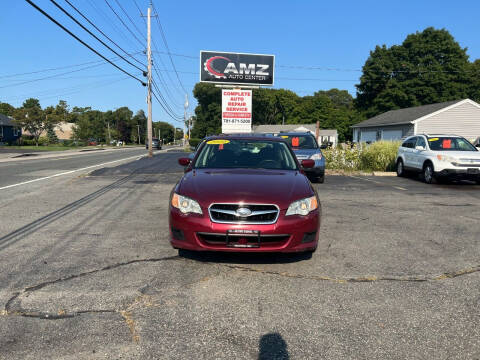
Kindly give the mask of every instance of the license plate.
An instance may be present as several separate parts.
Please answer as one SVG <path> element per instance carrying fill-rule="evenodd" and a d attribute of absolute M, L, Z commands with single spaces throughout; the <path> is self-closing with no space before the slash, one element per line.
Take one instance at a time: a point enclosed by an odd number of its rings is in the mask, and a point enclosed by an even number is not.
<path fill-rule="evenodd" d="M 480 170 L 477 168 L 468 168 L 467 170 L 467 174 L 479 174 Z"/>
<path fill-rule="evenodd" d="M 256 248 L 260 247 L 260 231 L 254 230 L 235 229 L 231 229 L 226 232 L 226 247 L 245 248 Z M 247 241 L 250 240 L 250 243 Z"/>

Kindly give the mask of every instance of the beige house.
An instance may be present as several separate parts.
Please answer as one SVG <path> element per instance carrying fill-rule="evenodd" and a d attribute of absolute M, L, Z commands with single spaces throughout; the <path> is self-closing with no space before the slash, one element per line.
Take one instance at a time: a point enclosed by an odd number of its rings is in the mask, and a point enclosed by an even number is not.
<path fill-rule="evenodd" d="M 76 124 L 72 123 L 63 122 L 55 126 L 54 130 L 56 135 L 59 140 L 69 140 L 73 138 L 73 130 L 75 125 Z M 31 135 L 27 130 L 23 129 L 22 133 L 25 135 Z M 47 136 L 47 132 L 43 132 L 40 136 Z"/>

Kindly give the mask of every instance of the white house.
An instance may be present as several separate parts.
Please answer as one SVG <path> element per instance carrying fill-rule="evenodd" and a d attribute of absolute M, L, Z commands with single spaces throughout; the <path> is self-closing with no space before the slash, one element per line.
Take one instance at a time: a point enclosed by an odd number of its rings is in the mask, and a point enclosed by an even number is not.
<path fill-rule="evenodd" d="M 380 140 L 399 140 L 407 136 L 425 133 L 428 134 L 452 134 L 462 136 L 470 140 L 473 140 L 480 136 L 480 105 L 474 101 L 468 99 L 464 99 L 396 110 L 392 110 L 356 124 L 352 126 L 353 130 L 353 140 L 356 142 L 372 142 Z"/>

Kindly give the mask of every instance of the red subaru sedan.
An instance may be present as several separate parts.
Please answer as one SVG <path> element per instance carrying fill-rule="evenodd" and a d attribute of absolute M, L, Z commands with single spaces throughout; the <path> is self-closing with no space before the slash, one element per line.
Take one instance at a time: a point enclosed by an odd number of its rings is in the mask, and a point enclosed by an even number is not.
<path fill-rule="evenodd" d="M 317 247 L 320 226 L 321 208 L 317 193 L 305 175 L 303 169 L 313 167 L 314 160 L 304 160 L 299 164 L 292 150 L 283 139 L 274 137 L 241 135 L 222 135 L 205 139 L 193 159 L 185 158 L 178 159 L 181 166 L 185 166 L 185 174 L 173 189 L 170 199 L 170 214 L 169 219 L 171 243 L 174 248 L 198 251 L 256 252 L 314 252 Z"/>

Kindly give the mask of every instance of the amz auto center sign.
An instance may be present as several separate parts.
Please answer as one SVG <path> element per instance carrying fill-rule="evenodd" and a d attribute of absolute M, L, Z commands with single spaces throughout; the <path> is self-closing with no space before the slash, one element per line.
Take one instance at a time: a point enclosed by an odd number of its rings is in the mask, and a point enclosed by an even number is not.
<path fill-rule="evenodd" d="M 251 54 L 220 52 L 200 51 L 200 82 L 209 82 L 221 84 L 252 85 L 273 86 L 274 82 L 274 55 Z"/>
<path fill-rule="evenodd" d="M 251 132 L 252 114 L 252 90 L 244 90 L 222 89 L 222 133 L 247 133 Z"/>

